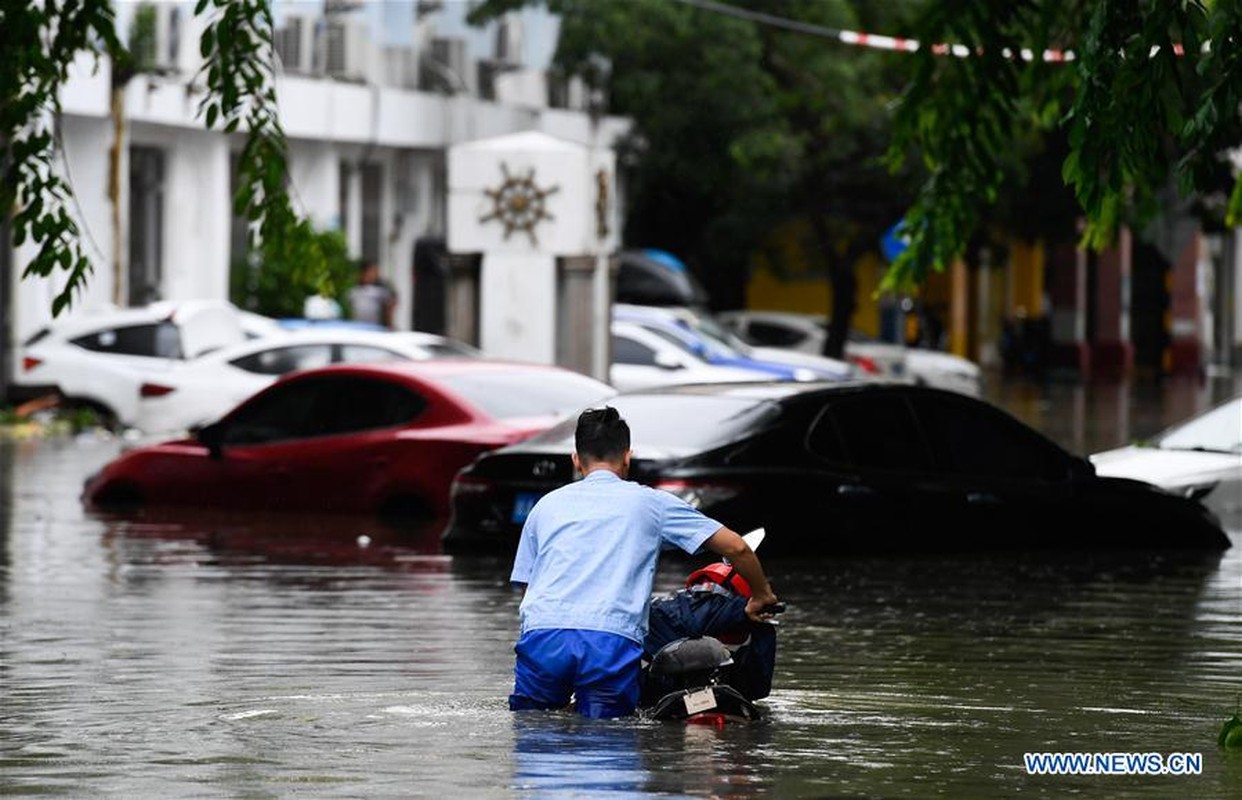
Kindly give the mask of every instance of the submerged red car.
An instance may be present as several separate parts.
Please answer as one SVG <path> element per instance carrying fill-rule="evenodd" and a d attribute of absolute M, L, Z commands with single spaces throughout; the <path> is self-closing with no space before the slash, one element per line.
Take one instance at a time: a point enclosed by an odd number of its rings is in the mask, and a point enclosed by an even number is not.
<path fill-rule="evenodd" d="M 470 360 L 341 365 L 292 374 L 248 399 L 217 422 L 202 428 L 191 438 L 128 450 L 87 481 L 82 499 L 91 509 L 140 504 L 439 516 L 447 513 L 449 488 L 455 473 L 482 452 L 521 440 L 549 428 L 562 417 L 615 393 L 611 386 L 571 371 L 549 366 Z"/>

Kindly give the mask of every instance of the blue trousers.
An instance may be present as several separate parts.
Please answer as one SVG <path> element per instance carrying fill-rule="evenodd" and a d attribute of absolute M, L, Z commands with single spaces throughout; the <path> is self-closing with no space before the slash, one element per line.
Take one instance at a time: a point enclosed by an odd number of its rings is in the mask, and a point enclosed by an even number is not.
<path fill-rule="evenodd" d="M 639 677 L 642 648 L 638 643 L 620 635 L 598 631 L 569 629 L 539 629 L 524 632 L 516 644 L 515 687 L 508 704 L 513 711 L 558 709 L 568 705 L 572 695 L 577 713 L 590 718 L 610 718 L 633 714 L 639 698 Z"/>

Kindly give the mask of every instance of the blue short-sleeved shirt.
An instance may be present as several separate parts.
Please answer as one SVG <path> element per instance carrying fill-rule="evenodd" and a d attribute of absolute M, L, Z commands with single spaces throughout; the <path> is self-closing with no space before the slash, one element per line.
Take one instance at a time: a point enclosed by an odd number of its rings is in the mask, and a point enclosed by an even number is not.
<path fill-rule="evenodd" d="M 595 470 L 580 481 L 556 489 L 539 500 L 525 522 L 511 576 L 512 582 L 528 584 L 520 609 L 522 631 L 559 628 L 612 632 L 641 643 L 645 634 L 650 597 L 659 554 L 666 543 L 693 554 L 722 526 L 674 495 L 627 481 L 606 470 Z"/>

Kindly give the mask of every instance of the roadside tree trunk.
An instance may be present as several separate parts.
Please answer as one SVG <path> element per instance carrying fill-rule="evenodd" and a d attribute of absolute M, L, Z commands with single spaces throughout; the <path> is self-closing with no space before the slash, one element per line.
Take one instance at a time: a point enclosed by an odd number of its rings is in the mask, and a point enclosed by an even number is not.
<path fill-rule="evenodd" d="M 119 74 L 119 69 L 114 75 L 111 92 L 111 112 L 113 124 L 113 139 L 109 152 L 108 198 L 111 206 L 113 280 L 113 303 L 119 307 L 125 306 L 125 271 L 123 229 L 121 205 L 122 200 L 121 181 L 122 155 L 126 146 L 126 123 L 124 110 L 125 92 L 128 77 Z"/>
<path fill-rule="evenodd" d="M 859 243 L 856 237 L 848 238 L 844 231 L 835 236 L 832 227 L 822 218 L 816 218 L 812 224 L 820 250 L 824 258 L 832 291 L 827 321 L 827 332 L 822 351 L 823 356 L 840 360 L 845 360 L 845 347 L 854 314 L 857 308 L 857 279 L 854 266 L 865 250 Z"/>

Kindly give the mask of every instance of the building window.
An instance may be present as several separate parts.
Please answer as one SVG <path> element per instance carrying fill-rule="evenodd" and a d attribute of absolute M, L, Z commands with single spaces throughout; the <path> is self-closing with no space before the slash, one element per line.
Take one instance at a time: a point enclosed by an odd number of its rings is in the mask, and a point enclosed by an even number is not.
<path fill-rule="evenodd" d="M 165 161 L 164 152 L 157 148 L 136 146 L 130 149 L 130 170 L 128 304 L 133 305 L 144 305 L 160 298 L 163 274 L 162 263 Z"/>
<path fill-rule="evenodd" d="M 382 169 L 380 165 L 371 163 L 362 165 L 361 172 L 362 185 L 361 232 L 361 257 L 365 260 L 378 262 L 381 257 L 382 215 Z"/>

